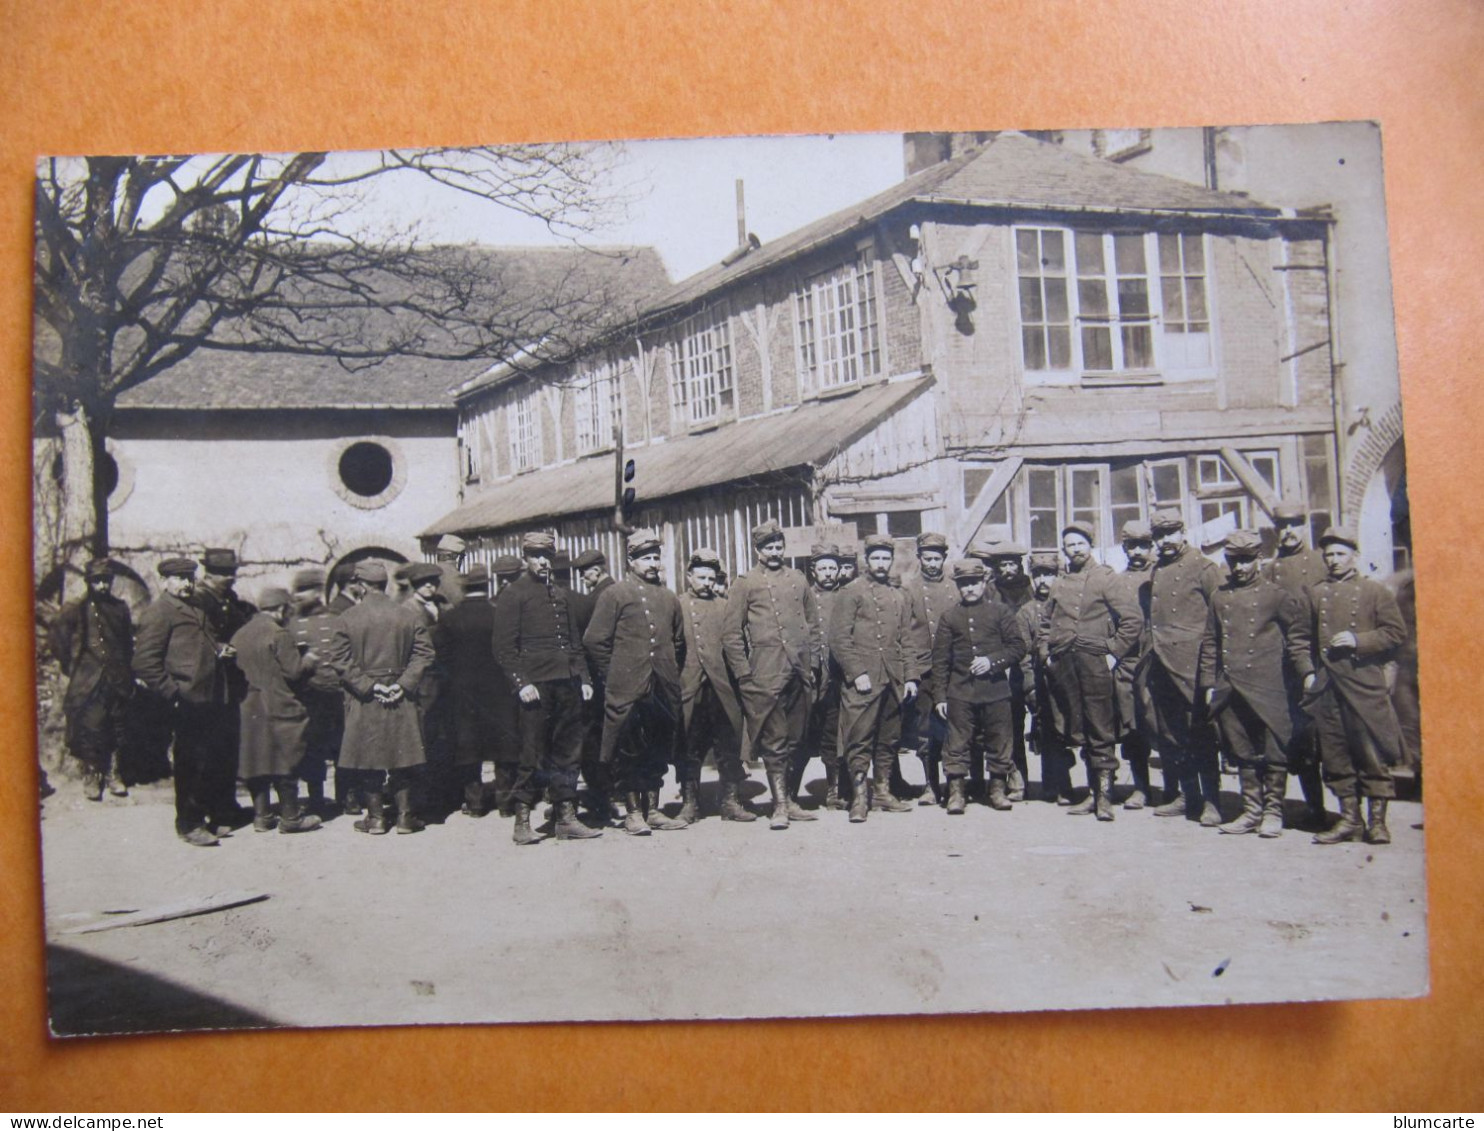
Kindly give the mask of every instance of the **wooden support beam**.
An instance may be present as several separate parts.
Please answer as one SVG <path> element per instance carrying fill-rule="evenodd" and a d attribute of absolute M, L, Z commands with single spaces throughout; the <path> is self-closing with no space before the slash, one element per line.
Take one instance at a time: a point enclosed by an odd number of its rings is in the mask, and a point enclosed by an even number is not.
<path fill-rule="evenodd" d="M 1268 484 L 1257 472 L 1241 453 L 1231 447 L 1221 447 L 1220 452 L 1223 459 L 1231 469 L 1247 492 L 1257 501 L 1269 518 L 1273 516 L 1273 511 L 1279 501 Z"/>
<path fill-rule="evenodd" d="M 1008 487 L 1024 462 L 1022 457 L 1011 455 L 1002 460 L 981 487 L 974 500 L 965 513 L 954 533 L 953 548 L 958 555 L 963 554 L 990 510 Z"/>

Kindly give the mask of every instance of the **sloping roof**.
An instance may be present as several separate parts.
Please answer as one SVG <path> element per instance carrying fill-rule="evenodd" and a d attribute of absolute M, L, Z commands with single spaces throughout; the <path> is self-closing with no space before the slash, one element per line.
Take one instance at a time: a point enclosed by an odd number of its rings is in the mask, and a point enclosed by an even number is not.
<path fill-rule="evenodd" d="M 393 354 L 373 364 L 278 352 L 247 352 L 204 348 L 118 398 L 121 409 L 163 409 L 454 408 L 453 389 L 487 362 L 439 361 Z M 660 257 L 653 248 L 473 247 L 440 251 L 465 257 L 481 281 L 467 316 L 471 323 L 487 317 L 478 306 L 481 299 L 490 307 L 487 318 L 496 335 L 507 332 L 525 341 L 562 330 L 559 321 L 590 334 L 601 319 L 642 305 L 671 282 Z M 449 336 L 451 345 L 458 330 L 447 325 L 430 330 Z M 242 327 L 237 335 L 251 340 L 251 327 Z M 375 326 L 395 338 L 395 327 Z"/>
<path fill-rule="evenodd" d="M 848 396 L 806 403 L 784 412 L 729 424 L 709 432 L 627 450 L 635 465 L 635 485 L 641 503 L 805 466 L 820 466 L 840 449 L 857 440 L 886 417 L 927 389 L 934 378 L 924 377 L 867 387 Z M 498 530 L 531 521 L 610 509 L 614 503 L 614 466 L 611 454 L 518 476 L 442 517 L 423 532 L 423 536 Z"/>

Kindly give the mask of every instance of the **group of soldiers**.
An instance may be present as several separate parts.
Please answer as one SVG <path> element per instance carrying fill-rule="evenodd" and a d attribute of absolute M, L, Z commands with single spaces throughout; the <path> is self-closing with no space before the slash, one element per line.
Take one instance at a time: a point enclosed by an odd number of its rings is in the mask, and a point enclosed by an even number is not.
<path fill-rule="evenodd" d="M 84 763 L 87 797 L 126 793 L 116 761 L 127 713 L 148 695 L 171 716 L 177 833 L 188 845 L 209 846 L 238 827 L 304 833 L 336 809 L 353 814 L 360 833 L 412 833 L 449 814 L 508 817 L 515 844 L 594 838 L 613 827 L 633 836 L 682 829 L 702 818 L 701 769 L 709 757 L 720 785 L 714 809 L 723 821 L 756 822 L 744 788 L 759 760 L 767 779 L 773 830 L 845 809 L 851 822 L 934 804 L 961 816 L 972 799 L 1003 811 L 1028 798 L 1028 752 L 1040 756 L 1040 799 L 1111 822 L 1120 752 L 1133 782 L 1120 805 L 1268 838 L 1282 835 L 1288 774 L 1298 776 L 1316 843 L 1389 842 L 1385 813 L 1403 744 L 1385 670 L 1409 634 L 1390 590 L 1358 573 L 1356 532 L 1332 526 L 1310 550 L 1302 507 L 1276 508 L 1277 556 L 1264 561 L 1258 532 L 1237 529 L 1224 540 L 1225 569 L 1187 543 L 1181 512 L 1169 508 L 1122 527 L 1123 572 L 1096 561 L 1093 527 L 1077 520 L 1062 529 L 1060 555 L 994 538 L 950 564 L 945 536 L 918 535 L 915 568 L 903 570 L 893 538 L 870 535 L 857 552 L 817 543 L 804 572 L 787 565 L 785 532 L 771 520 L 752 529 L 753 567 L 730 583 L 714 550 L 691 552 L 679 596 L 663 584 L 661 536 L 647 529 L 628 535 L 623 578 L 593 549 L 570 562 L 585 590 L 558 583 L 556 539 L 542 531 L 524 535 L 520 553 L 460 573 L 462 601 L 443 600 L 444 570 L 424 562 L 397 571 L 406 596 L 394 600 L 386 565 L 358 562 L 326 604 L 324 573 L 309 569 L 245 602 L 233 590 L 238 561 L 230 549 L 160 563 L 164 594 L 144 609 L 136 633 L 105 559 L 88 564 L 86 597 L 63 608 L 50 642 L 69 680 L 64 702 L 70 751 Z M 1242 811 L 1226 821 L 1218 805 L 1221 758 L 1238 769 Z M 821 803 L 800 790 L 812 758 L 824 767 Z M 903 755 L 921 758 L 925 787 L 909 788 L 899 771 Z M 666 813 L 659 796 L 673 766 L 680 807 Z M 1340 818 L 1331 823 L 1321 784 L 1336 794 Z M 1152 754 L 1163 771 L 1163 798 L 1150 783 Z M 236 803 L 239 779 L 253 800 L 250 818 Z M 1072 784 L 1078 754 L 1086 767 L 1086 793 Z M 325 796 L 329 765 L 334 765 L 335 799 Z"/>

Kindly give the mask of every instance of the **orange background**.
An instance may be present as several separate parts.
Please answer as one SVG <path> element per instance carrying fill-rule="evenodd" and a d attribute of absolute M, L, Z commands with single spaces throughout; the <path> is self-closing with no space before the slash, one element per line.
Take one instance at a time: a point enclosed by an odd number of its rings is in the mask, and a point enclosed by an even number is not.
<path fill-rule="evenodd" d="M 0 641 L 0 716 L 12 721 L 0 802 L 0 1041 L 0 1109 L 42 1111 L 134 1110 L 600 1108 L 1131 1108 L 1477 1110 L 1484 1106 L 1481 787 L 1484 757 L 1478 748 L 1480 584 L 1461 555 L 1483 505 L 1473 491 L 1484 411 L 1478 340 L 1484 309 L 1478 177 L 1484 145 L 1484 8 L 1474 0 L 1238 0 L 1218 6 L 1157 0 L 1117 2 L 521 2 L 0 2 L 0 378 L 5 563 L 0 592 L 12 631 Z M 1382 121 L 1420 600 L 1433 993 L 1424 1001 L 1088 1013 L 790 1022 L 453 1027 L 56 1041 L 46 1038 L 32 742 L 29 540 L 29 312 L 32 160 L 41 153 L 248 151 L 732 133 L 1236 124 L 1366 118 Z M 860 969 L 861 1000 L 869 1002 L 873 971 Z"/>

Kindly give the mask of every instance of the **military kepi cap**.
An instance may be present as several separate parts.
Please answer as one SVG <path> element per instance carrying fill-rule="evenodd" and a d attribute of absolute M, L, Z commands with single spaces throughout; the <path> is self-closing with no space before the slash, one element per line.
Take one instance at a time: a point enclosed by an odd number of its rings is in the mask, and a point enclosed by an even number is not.
<path fill-rule="evenodd" d="M 1291 501 L 1284 501 L 1275 505 L 1272 511 L 1272 517 L 1275 524 L 1301 524 L 1307 519 L 1306 509 L 1302 503 Z"/>
<path fill-rule="evenodd" d="M 1231 532 L 1225 537 L 1224 550 L 1227 558 L 1254 558 L 1260 555 L 1262 550 L 1261 536 L 1257 531 L 1249 529 L 1239 529 Z"/>
<path fill-rule="evenodd" d="M 106 578 L 111 578 L 115 572 L 113 563 L 107 558 L 91 560 L 87 563 L 84 570 L 86 579 L 91 580 Z"/>
<path fill-rule="evenodd" d="M 236 553 L 228 548 L 210 548 L 205 550 L 201 560 L 201 564 L 207 572 L 220 575 L 235 575 L 239 567 L 238 559 Z"/>
<path fill-rule="evenodd" d="M 838 545 L 834 543 L 815 543 L 811 545 L 809 558 L 811 563 L 826 559 L 838 562 L 841 558 L 841 551 Z"/>
<path fill-rule="evenodd" d="M 521 543 L 522 553 L 527 556 L 539 554 L 550 556 L 554 556 L 556 546 L 555 537 L 549 533 L 536 531 L 526 533 L 522 536 Z"/>
<path fill-rule="evenodd" d="M 319 589 L 323 587 L 325 579 L 325 573 L 319 569 L 305 569 L 294 573 L 291 580 L 291 586 L 294 591 L 299 592 Z"/>
<path fill-rule="evenodd" d="M 435 563 L 413 563 L 407 571 L 407 579 L 411 585 L 415 587 L 430 581 L 441 582 L 443 575 L 442 571 Z"/>
<path fill-rule="evenodd" d="M 385 565 L 378 561 L 369 561 L 356 562 L 352 579 L 384 587 L 389 577 Z"/>
<path fill-rule="evenodd" d="M 496 577 L 509 577 L 519 574 L 523 567 L 521 560 L 513 555 L 500 555 L 495 558 L 493 565 L 493 571 Z"/>
<path fill-rule="evenodd" d="M 983 580 L 987 575 L 987 570 L 985 565 L 982 561 L 971 558 L 956 560 L 952 565 L 951 570 L 952 577 L 955 582 L 964 581 Z"/>
<path fill-rule="evenodd" d="M 1063 527 L 1061 533 L 1063 537 L 1070 533 L 1080 534 L 1091 543 L 1095 541 L 1096 532 L 1092 524 L 1083 520 L 1074 520 Z"/>
<path fill-rule="evenodd" d="M 1322 547 L 1332 543 L 1338 543 L 1346 545 L 1353 549 L 1358 550 L 1358 533 L 1354 527 L 1347 524 L 1345 525 L 1333 525 L 1327 528 L 1319 539 L 1319 545 Z"/>
<path fill-rule="evenodd" d="M 627 557 L 633 559 L 660 548 L 661 542 L 659 534 L 651 529 L 640 529 L 629 535 L 627 545 Z"/>
<path fill-rule="evenodd" d="M 709 567 L 719 571 L 721 567 L 720 555 L 715 550 L 705 547 L 701 547 L 693 550 L 688 559 L 688 568 L 701 567 Z"/>
<path fill-rule="evenodd" d="M 930 550 L 934 550 L 946 553 L 948 546 L 948 541 L 945 535 L 935 532 L 921 532 L 916 539 L 916 544 L 919 552 Z"/>
<path fill-rule="evenodd" d="M 287 589 L 278 586 L 274 586 L 263 589 L 257 599 L 257 604 L 260 610 L 269 610 L 281 608 L 292 603 L 292 597 Z"/>
<path fill-rule="evenodd" d="M 1029 567 L 1032 572 L 1043 571 L 1056 573 L 1060 571 L 1061 561 L 1060 556 L 1054 551 L 1038 551 L 1031 554 L 1029 560 Z"/>
<path fill-rule="evenodd" d="M 890 536 L 877 533 L 869 535 L 864 539 L 863 544 L 864 553 L 868 556 L 875 551 L 886 550 L 895 553 L 895 542 Z"/>
<path fill-rule="evenodd" d="M 1152 540 L 1153 532 L 1150 523 L 1139 519 L 1131 519 L 1124 523 L 1121 532 L 1121 539 L 1123 543 L 1136 542 L 1148 542 Z"/>
<path fill-rule="evenodd" d="M 781 526 L 774 520 L 770 519 L 753 527 L 751 534 L 752 543 L 755 548 L 760 547 L 771 541 L 783 539 L 784 535 Z"/>
<path fill-rule="evenodd" d="M 160 576 L 193 576 L 197 573 L 198 567 L 196 562 L 190 559 L 181 557 L 174 557 L 163 560 L 157 567 Z"/>
<path fill-rule="evenodd" d="M 1156 536 L 1163 533 L 1184 529 L 1185 524 L 1183 516 L 1178 509 L 1171 507 L 1157 509 L 1153 514 L 1150 521 L 1151 532 Z"/>
<path fill-rule="evenodd" d="M 594 567 L 606 567 L 607 560 L 604 554 L 596 549 L 589 549 L 582 552 L 572 563 L 572 567 L 579 571 Z"/>

